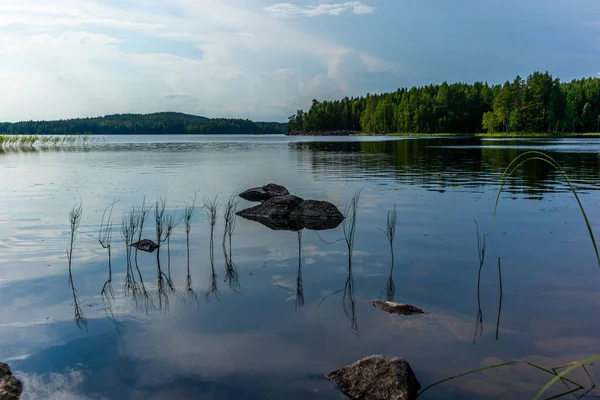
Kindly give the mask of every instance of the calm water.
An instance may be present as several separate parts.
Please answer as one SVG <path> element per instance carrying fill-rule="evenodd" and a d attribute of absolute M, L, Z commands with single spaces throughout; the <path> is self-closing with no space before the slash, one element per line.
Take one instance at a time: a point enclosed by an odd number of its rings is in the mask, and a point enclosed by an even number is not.
<path fill-rule="evenodd" d="M 0 360 L 10 363 L 25 385 L 25 399 L 343 399 L 322 375 L 367 355 L 380 353 L 406 357 L 423 387 L 450 375 L 502 361 L 526 359 L 551 368 L 598 352 L 600 271 L 582 217 L 562 178 L 545 164 L 532 162 L 519 170 L 502 193 L 496 221 L 492 224 L 494 201 L 502 171 L 519 153 L 536 148 L 555 157 L 571 176 L 594 228 L 600 225 L 600 141 L 575 139 L 553 140 L 406 139 L 380 140 L 369 138 L 206 137 L 173 136 L 167 137 L 109 137 L 84 151 L 0 152 Z M 177 225 L 170 242 L 172 277 L 179 294 L 170 296 L 169 310 L 140 310 L 122 295 L 125 276 L 125 246 L 120 234 L 121 213 L 146 199 L 167 198 L 167 210 L 179 216 L 196 191 L 198 201 L 219 194 L 221 205 L 216 230 L 214 269 L 219 292 L 208 293 L 212 272 L 209 256 L 209 227 L 204 209 L 196 209 L 190 237 L 191 277 L 198 301 L 186 294 L 185 229 Z M 341 227 L 325 232 L 303 231 L 300 256 L 297 232 L 271 231 L 258 223 L 238 218 L 232 241 L 232 258 L 238 273 L 228 278 L 222 248 L 224 200 L 233 193 L 271 182 L 282 184 L 299 197 L 329 200 L 343 209 L 357 190 L 361 190 L 351 278 Z M 448 382 L 427 392 L 422 398 L 528 398 L 550 378 L 531 368 L 515 366 Z M 395 300 L 424 308 L 429 314 L 409 317 L 389 315 L 371 306 L 368 301 L 383 298 L 390 273 L 390 249 L 383 232 L 387 213 L 395 204 L 398 215 L 394 270 Z M 113 275 L 115 294 L 112 322 L 99 295 L 107 275 L 107 252 L 89 234 L 96 236 L 104 208 L 114 200 Z M 73 259 L 73 278 L 88 325 L 87 332 L 76 327 L 67 266 L 68 212 L 80 200 L 84 210 Z M 488 238 L 480 290 L 483 332 L 477 335 L 477 286 L 479 263 L 475 219 Z M 156 254 L 139 253 L 139 266 L 156 306 Z M 496 339 L 499 298 L 497 258 L 502 260 L 503 296 L 502 311 Z M 152 216 L 143 236 L 156 239 Z M 253 204 L 241 200 L 239 209 Z M 168 255 L 161 251 L 163 268 Z"/>

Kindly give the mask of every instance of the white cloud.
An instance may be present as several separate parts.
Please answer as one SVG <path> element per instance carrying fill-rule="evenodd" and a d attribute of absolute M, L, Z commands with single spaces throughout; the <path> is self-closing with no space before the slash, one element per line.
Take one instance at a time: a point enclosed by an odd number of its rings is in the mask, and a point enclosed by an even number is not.
<path fill-rule="evenodd" d="M 0 53 L 4 61 L 0 65 L 0 84 L 4 89 L 0 104 L 3 120 L 53 119 L 127 112 L 148 112 L 171 110 L 215 116 L 229 116 L 283 120 L 295 110 L 309 105 L 312 98 L 334 98 L 351 92 L 356 75 L 384 70 L 393 71 L 385 61 L 327 38 L 314 35 L 263 11 L 260 0 L 207 0 L 200 3 L 192 0 L 157 0 L 134 7 L 129 2 L 127 8 L 116 2 L 58 0 L 51 5 L 41 0 L 6 0 L 0 7 Z M 367 11 L 359 1 L 335 4 L 320 4 L 313 7 L 314 12 L 333 14 L 349 11 L 359 13 Z M 356 53 L 361 58 L 359 67 L 351 67 L 343 64 L 356 59 Z M 148 42 L 151 50 L 135 51 L 141 41 Z M 174 46 L 183 46 L 183 53 L 170 51 Z M 152 43 L 163 40 L 168 43 L 160 47 Z M 337 72 L 344 69 L 353 72 L 344 74 Z"/>
<path fill-rule="evenodd" d="M 311 17 L 324 16 L 322 15 L 337 16 L 345 12 L 351 12 L 354 14 L 366 14 L 374 12 L 374 7 L 362 3 L 358 1 L 351 1 L 353 2 L 336 3 L 332 4 L 328 3 L 321 3 L 304 7 L 289 3 L 278 3 L 265 7 L 265 11 L 266 11 L 277 16 L 286 17 L 294 17 L 298 16 Z"/>

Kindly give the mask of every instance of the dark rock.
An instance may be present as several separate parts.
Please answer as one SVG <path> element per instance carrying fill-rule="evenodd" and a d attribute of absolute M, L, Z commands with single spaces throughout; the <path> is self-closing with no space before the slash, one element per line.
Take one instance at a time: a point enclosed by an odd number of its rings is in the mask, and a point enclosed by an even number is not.
<path fill-rule="evenodd" d="M 303 221 L 315 221 L 316 224 L 320 220 L 327 220 L 336 221 L 338 226 L 344 218 L 343 215 L 335 205 L 327 201 L 309 200 L 305 200 L 294 209 L 290 215 L 291 218 Z"/>
<path fill-rule="evenodd" d="M 360 360 L 346 367 L 332 372 L 327 375 L 328 379 L 335 383 L 342 392 L 352 399 L 359 400 L 412 400 L 416 398 L 421 387 L 408 362 L 399 357 L 375 355 Z"/>
<path fill-rule="evenodd" d="M 291 213 L 299 204 L 303 202 L 303 199 L 292 195 L 284 195 L 271 198 L 256 206 L 237 212 L 237 215 L 247 218 L 280 219 L 288 219 Z"/>
<path fill-rule="evenodd" d="M 281 196 L 285 196 L 290 194 L 288 190 L 284 187 L 273 183 L 270 183 L 264 186 L 252 188 L 245 191 L 239 194 L 239 197 L 249 201 L 258 201 L 262 202 L 274 197 Z"/>
<path fill-rule="evenodd" d="M 423 314 L 424 311 L 414 306 L 408 304 L 398 303 L 390 301 L 371 301 L 370 304 L 380 309 L 389 313 L 404 315 L 408 315 Z"/>
<path fill-rule="evenodd" d="M 11 370 L 8 365 L 0 362 L 0 400 L 19 400 L 22 393 L 22 383 L 13 375 Z"/>
<path fill-rule="evenodd" d="M 130 245 L 133 247 L 135 247 L 139 250 L 152 253 L 154 251 L 160 246 L 151 240 L 147 239 L 143 239 Z"/>
<path fill-rule="evenodd" d="M 286 230 L 297 231 L 302 229 L 321 230 L 332 229 L 338 226 L 343 220 L 343 216 L 336 206 L 329 202 L 310 200 L 305 201 L 298 197 L 291 195 L 272 197 L 259 205 L 238 212 L 237 215 L 252 220 L 256 221 L 274 230 Z"/>

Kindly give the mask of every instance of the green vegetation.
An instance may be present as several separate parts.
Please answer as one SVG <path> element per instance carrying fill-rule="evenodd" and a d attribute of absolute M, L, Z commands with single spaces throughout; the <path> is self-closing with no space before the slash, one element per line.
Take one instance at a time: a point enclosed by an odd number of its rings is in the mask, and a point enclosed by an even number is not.
<path fill-rule="evenodd" d="M 404 134 L 416 133 L 425 134 L 469 134 L 482 132 L 495 133 L 520 132 L 530 133 L 600 132 L 600 78 L 586 78 L 564 83 L 547 73 L 534 72 L 525 80 L 518 76 L 511 82 L 507 81 L 502 85 L 491 85 L 482 82 L 433 85 L 400 89 L 392 93 L 382 94 L 370 94 L 366 96 L 333 101 L 313 101 L 309 111 L 298 110 L 296 114 L 288 118 L 288 133 L 307 132 L 350 131 L 377 134 L 399 133 Z"/>
<path fill-rule="evenodd" d="M 0 134 L 0 150 L 9 150 L 13 149 L 30 150 L 40 149 L 61 148 L 68 148 L 83 147 L 91 141 L 96 142 L 99 140 L 88 135 L 55 136 L 51 135 L 46 136 L 42 135 L 14 135 Z"/>
<path fill-rule="evenodd" d="M 173 112 L 161 112 L 150 114 L 118 114 L 101 117 L 71 119 L 54 121 L 28 121 L 13 123 L 0 123 L 0 132 L 12 135 L 61 135 L 86 134 L 104 134 L 108 135 L 117 134 L 285 134 L 287 124 L 274 122 L 255 122 L 245 119 L 206 118 L 204 117 Z"/>
<path fill-rule="evenodd" d="M 417 398 L 430 389 L 445 382 L 488 370 L 506 367 L 517 364 L 524 364 L 554 376 L 539 390 L 533 400 L 539 400 L 553 385 L 559 381 L 566 385 L 567 390 L 549 398 L 554 399 L 586 389 L 584 385 L 566 378 L 567 374 L 579 368 L 584 370 L 591 384 L 589 388 L 579 397 L 583 397 L 597 385 L 585 365 L 591 365 L 600 358 L 600 354 L 595 354 L 584 359 L 551 368 L 546 367 L 524 360 L 516 360 L 487 366 L 475 369 L 446 378 L 429 385 L 419 392 Z M 513 159 L 504 172 L 500 180 L 500 186 L 498 190 L 493 212 L 494 220 L 496 216 L 498 204 L 502 190 L 508 179 L 523 165 L 531 161 L 540 161 L 549 165 L 562 174 L 566 181 L 577 202 L 588 231 L 598 264 L 600 267 L 600 257 L 592 228 L 576 190 L 567 174 L 557 161 L 547 154 L 537 151 L 528 151 Z M 478 249 L 481 253 L 480 260 L 479 277 L 483 263 L 483 257 L 485 250 L 485 236 L 482 243 L 478 231 Z M 501 294 L 502 292 L 502 281 L 500 263 L 498 258 L 498 264 Z M 498 334 L 498 326 L 497 324 L 496 338 Z M 500 318 L 500 310 L 499 309 L 498 322 Z M 567 383 L 575 387 L 568 387 Z M 559 374 L 558 369 L 563 369 Z"/>

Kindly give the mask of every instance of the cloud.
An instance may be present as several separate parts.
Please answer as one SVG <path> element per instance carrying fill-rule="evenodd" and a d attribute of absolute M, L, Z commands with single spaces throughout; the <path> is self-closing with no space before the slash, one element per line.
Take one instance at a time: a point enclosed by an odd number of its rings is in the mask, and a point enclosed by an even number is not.
<path fill-rule="evenodd" d="M 375 70 L 377 65 L 388 65 L 385 61 L 328 37 L 319 36 L 302 27 L 294 26 L 263 10 L 260 0 L 207 0 L 200 3 L 190 0 L 158 0 L 148 5 L 139 1 L 122 5 L 118 2 L 58 0 L 50 7 L 40 0 L 6 0 L 0 7 L 0 54 L 4 61 L 0 66 L 0 84 L 4 89 L 0 104 L 3 120 L 55 119 L 118 113 L 172 110 L 215 117 L 240 117 L 264 120 L 284 120 L 298 108 L 307 108 L 312 98 L 331 99 L 355 92 L 354 79 Z M 344 12 L 362 13 L 370 9 L 358 1 L 335 4 L 321 4 L 298 11 L 335 15 Z M 363 60 L 353 76 L 336 73 L 350 54 L 360 54 Z"/>
<path fill-rule="evenodd" d="M 308 17 L 313 17 L 329 15 L 330 16 L 337 16 L 347 12 L 351 12 L 354 14 L 368 14 L 374 12 L 374 7 L 362 3 L 358 1 L 351 1 L 353 2 L 336 3 L 332 4 L 326 3 L 320 3 L 316 5 L 311 5 L 304 7 L 289 3 L 279 3 L 268 6 L 264 8 L 267 12 L 280 17 L 295 17 L 299 16 Z"/>

